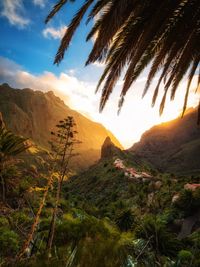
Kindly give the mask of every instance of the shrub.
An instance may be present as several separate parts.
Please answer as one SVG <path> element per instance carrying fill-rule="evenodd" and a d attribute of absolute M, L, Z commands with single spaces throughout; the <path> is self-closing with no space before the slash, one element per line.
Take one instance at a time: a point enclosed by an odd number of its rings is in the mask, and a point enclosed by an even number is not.
<path fill-rule="evenodd" d="M 14 231 L 7 229 L 9 228 L 1 227 L 0 230 L 1 233 L 0 238 L 0 255 L 3 256 L 8 257 L 6 256 L 11 256 L 11 258 L 15 254 L 19 247 L 19 236 Z"/>
<path fill-rule="evenodd" d="M 189 264 L 192 258 L 192 253 L 190 251 L 186 250 L 181 250 L 178 254 L 178 261 L 182 264 Z"/>
<path fill-rule="evenodd" d="M 5 217 L 1 216 L 0 217 L 0 228 L 3 227 L 9 227 L 9 223 L 7 219 Z"/>

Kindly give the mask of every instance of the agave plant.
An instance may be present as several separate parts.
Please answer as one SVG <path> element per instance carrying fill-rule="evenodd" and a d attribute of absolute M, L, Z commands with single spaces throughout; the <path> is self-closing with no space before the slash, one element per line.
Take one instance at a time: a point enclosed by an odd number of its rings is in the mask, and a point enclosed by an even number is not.
<path fill-rule="evenodd" d="M 188 97 L 190 90 L 193 77 L 196 73 L 198 78 L 196 90 L 198 90 L 200 82 L 200 76 L 198 72 L 200 57 L 200 4 L 199 0 L 166 0 L 162 1 L 158 0 L 145 0 L 141 1 L 135 0 L 86 0 L 71 21 L 62 40 L 54 61 L 55 64 L 59 64 L 62 60 L 66 51 L 75 32 L 89 8 L 87 23 L 95 18 L 95 23 L 86 39 L 87 41 L 95 37 L 95 41 L 92 50 L 89 55 L 86 65 L 96 61 L 105 62 L 106 66 L 97 86 L 97 91 L 103 82 L 104 82 L 100 104 L 100 111 L 102 111 L 111 93 L 122 73 L 125 73 L 123 86 L 121 92 L 121 97 L 119 103 L 119 110 L 123 104 L 125 95 L 132 85 L 137 79 L 146 66 L 150 66 L 147 81 L 143 92 L 143 96 L 146 94 L 154 77 L 158 73 L 159 77 L 152 100 L 152 107 L 155 104 L 161 83 L 164 82 L 164 94 L 160 106 L 160 114 L 162 114 L 164 108 L 167 95 L 170 90 L 171 100 L 174 99 L 179 84 L 188 72 L 188 81 L 185 90 L 185 96 L 183 108 L 183 115 L 186 109 Z M 46 19 L 46 23 L 69 1 L 67 0 L 59 0 Z M 199 104 L 198 120 L 200 123 L 200 106 Z"/>

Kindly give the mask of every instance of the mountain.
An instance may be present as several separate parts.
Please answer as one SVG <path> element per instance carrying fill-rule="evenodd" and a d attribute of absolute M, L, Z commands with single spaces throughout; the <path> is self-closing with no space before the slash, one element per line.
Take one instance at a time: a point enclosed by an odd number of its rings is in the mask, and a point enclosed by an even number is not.
<path fill-rule="evenodd" d="M 143 158 L 149 162 L 158 169 L 162 171 L 174 173 L 187 174 L 198 174 L 200 171 L 200 128 L 197 124 L 197 115 L 196 109 L 191 108 L 193 109 L 189 109 L 183 118 L 179 118 L 153 127 L 149 130 L 145 132 L 142 136 L 140 141 L 132 146 L 129 151 Z"/>
<path fill-rule="evenodd" d="M 53 92 L 50 91 L 46 93 L 39 91 L 34 91 L 30 89 L 13 89 L 7 84 L 2 84 L 0 87 L 0 110 L 7 128 L 14 132 L 15 134 L 22 135 L 31 139 L 40 147 L 47 149 L 49 148 L 49 141 L 51 137 L 50 132 L 55 129 L 55 125 L 61 120 L 72 115 L 77 125 L 78 136 L 76 137 L 82 142 L 79 146 L 76 152 L 80 153 L 79 157 L 74 158 L 75 163 L 74 164 L 76 168 L 85 168 L 92 164 L 100 158 L 100 152 L 101 146 L 106 137 L 109 136 L 114 144 L 122 149 L 120 142 L 114 137 L 115 136 L 100 124 L 92 121 L 75 111 L 71 109 L 59 98 L 55 96 Z"/>

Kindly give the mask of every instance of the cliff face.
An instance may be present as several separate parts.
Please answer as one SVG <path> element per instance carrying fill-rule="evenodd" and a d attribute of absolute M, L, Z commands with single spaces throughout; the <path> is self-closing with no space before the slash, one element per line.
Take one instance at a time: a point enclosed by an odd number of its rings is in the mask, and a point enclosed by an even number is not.
<path fill-rule="evenodd" d="M 130 150 L 136 154 L 147 160 L 159 169 L 163 171 L 173 172 L 177 173 L 199 173 L 200 169 L 200 128 L 197 124 L 197 116 L 196 109 L 190 109 L 187 113 L 182 119 L 178 118 L 172 121 L 155 126 L 143 134 L 143 135 L 139 143 L 134 144 Z"/>
<path fill-rule="evenodd" d="M 34 91 L 30 89 L 25 89 L 21 90 L 17 89 L 13 89 L 6 84 L 0 85 L 0 110 L 7 128 L 11 130 L 15 133 L 30 138 L 39 145 L 45 148 L 49 146 L 48 142 L 51 138 L 50 131 L 54 130 L 57 123 L 68 116 L 73 116 L 76 123 L 77 124 L 78 138 L 82 143 L 79 147 L 77 152 L 81 153 L 77 160 L 76 159 L 78 165 L 88 166 L 94 163 L 100 156 L 100 152 L 101 146 L 106 137 L 109 135 L 115 145 L 121 147 L 119 141 L 108 131 L 100 124 L 92 121 L 65 105 L 63 101 L 54 95 L 53 92 L 43 93 L 39 91 Z"/>

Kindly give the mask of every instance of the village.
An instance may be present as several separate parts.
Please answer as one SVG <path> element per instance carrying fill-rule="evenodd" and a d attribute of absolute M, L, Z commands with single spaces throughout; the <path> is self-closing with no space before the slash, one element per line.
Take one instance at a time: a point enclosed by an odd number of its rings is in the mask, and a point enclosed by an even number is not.
<path fill-rule="evenodd" d="M 115 168 L 119 169 L 124 171 L 124 175 L 130 179 L 131 180 L 137 182 L 142 182 L 151 181 L 155 178 L 152 175 L 146 172 L 139 172 L 134 168 L 133 167 L 129 168 L 125 166 L 124 161 L 118 158 L 116 160 L 115 158 L 113 165 L 114 163 Z M 195 191 L 196 189 L 200 188 L 200 184 L 190 184 L 188 183 L 184 185 L 184 189 L 186 190 Z M 172 201 L 172 203 L 176 202 L 179 199 L 180 195 L 181 194 L 177 193 L 173 196 Z M 160 181 L 158 181 L 154 184 L 157 186 L 154 186 L 158 189 L 162 186 L 162 182 Z"/>
<path fill-rule="evenodd" d="M 114 163 L 113 163 L 115 167 L 116 168 L 124 171 L 124 175 L 129 178 L 133 180 L 135 180 L 139 182 L 143 182 L 148 181 L 153 179 L 153 177 L 152 175 L 145 172 L 139 172 L 135 169 L 133 167 L 129 168 L 127 168 L 124 164 L 123 160 L 122 160 L 118 158 L 116 159 L 115 159 Z"/>

